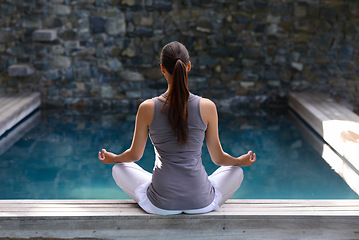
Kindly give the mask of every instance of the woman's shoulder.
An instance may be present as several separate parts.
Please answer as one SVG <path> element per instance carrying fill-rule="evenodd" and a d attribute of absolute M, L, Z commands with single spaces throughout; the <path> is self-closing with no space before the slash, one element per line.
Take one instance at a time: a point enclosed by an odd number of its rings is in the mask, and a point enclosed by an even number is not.
<path fill-rule="evenodd" d="M 153 111 L 154 107 L 154 100 L 152 99 L 148 99 L 144 101 L 140 104 L 139 109 L 139 110 L 147 112 L 148 111 Z"/>
<path fill-rule="evenodd" d="M 206 98 L 201 98 L 200 105 L 201 103 L 201 109 L 202 107 L 205 108 L 216 108 L 216 107 L 215 103 L 211 100 Z"/>
<path fill-rule="evenodd" d="M 153 106 L 154 104 L 154 100 L 152 99 L 146 99 L 148 100 L 144 100 L 140 105 L 141 106 L 150 107 L 148 106 Z"/>
<path fill-rule="evenodd" d="M 138 109 L 138 113 L 137 113 L 139 118 L 144 119 L 148 126 L 150 126 L 151 125 L 154 113 L 154 102 L 152 99 L 148 99 L 148 100 L 143 101 L 140 105 Z"/>
<path fill-rule="evenodd" d="M 208 125 L 211 118 L 212 118 L 217 115 L 217 111 L 215 103 L 209 99 L 205 98 L 201 98 L 200 105 L 200 109 L 203 121 Z"/>

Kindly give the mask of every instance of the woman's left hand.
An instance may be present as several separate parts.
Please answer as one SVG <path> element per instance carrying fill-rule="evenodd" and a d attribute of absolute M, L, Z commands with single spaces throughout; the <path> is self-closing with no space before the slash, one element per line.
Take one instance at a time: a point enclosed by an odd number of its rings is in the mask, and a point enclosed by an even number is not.
<path fill-rule="evenodd" d="M 249 166 L 256 162 L 256 154 L 251 151 L 250 151 L 246 154 L 244 154 L 237 158 L 240 160 L 240 166 Z"/>
<path fill-rule="evenodd" d="M 111 164 L 116 163 L 115 159 L 117 155 L 113 153 L 109 152 L 108 153 L 105 149 L 101 149 L 103 150 L 99 152 L 98 155 L 100 161 L 106 164 Z"/>

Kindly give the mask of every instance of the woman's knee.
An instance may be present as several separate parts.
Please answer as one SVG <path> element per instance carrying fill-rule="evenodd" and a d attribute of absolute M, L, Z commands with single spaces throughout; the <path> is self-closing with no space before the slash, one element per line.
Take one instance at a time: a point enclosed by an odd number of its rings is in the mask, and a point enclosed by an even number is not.
<path fill-rule="evenodd" d="M 236 171 L 237 171 L 239 175 L 243 176 L 244 175 L 243 170 L 240 166 L 236 166 Z"/>
<path fill-rule="evenodd" d="M 112 170 L 113 175 L 114 173 L 120 171 L 121 165 L 118 163 L 117 163 L 113 165 Z"/>
<path fill-rule="evenodd" d="M 243 180 L 244 176 L 243 169 L 239 166 L 230 166 L 230 170 L 228 170 L 232 173 L 230 173 L 233 182 L 234 180 L 238 186 L 238 188 L 241 184 Z"/>
<path fill-rule="evenodd" d="M 120 172 L 126 169 L 127 168 L 136 167 L 134 163 L 130 162 L 130 163 L 125 162 L 127 163 L 116 163 L 112 168 L 112 172 Z"/>
<path fill-rule="evenodd" d="M 118 178 L 124 175 L 123 171 L 124 169 L 124 164 L 122 163 L 116 163 L 112 168 L 112 175 L 114 179 L 120 179 Z"/>
<path fill-rule="evenodd" d="M 116 177 L 118 174 L 119 168 L 118 164 L 114 164 L 116 165 L 113 165 L 112 170 L 112 174 L 113 178 L 117 178 Z"/>
<path fill-rule="evenodd" d="M 244 177 L 244 173 L 242 168 L 239 166 L 235 166 L 234 171 L 236 172 L 236 176 L 238 176 L 238 180 L 239 186 L 242 182 Z"/>

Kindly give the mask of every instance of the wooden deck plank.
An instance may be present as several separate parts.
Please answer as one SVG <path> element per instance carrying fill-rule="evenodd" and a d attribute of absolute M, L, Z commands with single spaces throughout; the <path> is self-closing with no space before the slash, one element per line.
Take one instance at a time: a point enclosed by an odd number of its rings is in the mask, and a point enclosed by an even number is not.
<path fill-rule="evenodd" d="M 23 92 L 13 95 L 5 95 L 7 96 L 0 95 L 0 115 L 11 113 L 19 108 L 19 106 L 26 104 L 28 102 L 33 98 L 34 94 L 33 94 L 29 92 Z"/>
<path fill-rule="evenodd" d="M 41 100 L 40 93 L 32 92 L 23 92 L 13 95 L 9 96 L 8 94 L 4 94 L 0 95 L 0 136 L 10 129 L 41 105 Z"/>
<path fill-rule="evenodd" d="M 11 97 L 11 101 L 5 105 L 0 108 L 0 112 L 2 116 L 6 117 L 10 116 L 19 111 L 23 111 L 22 107 L 32 106 L 32 102 L 39 96 L 37 93 L 29 93 L 27 94 L 21 94 Z M 37 102 L 35 102 L 35 105 L 37 105 Z"/>
<path fill-rule="evenodd" d="M 291 200 L 283 199 L 230 199 L 226 201 L 225 206 L 240 204 L 249 204 L 253 205 L 258 204 L 288 204 L 315 205 L 319 206 L 326 205 L 330 206 L 339 204 L 340 205 L 349 205 L 358 204 L 358 200 L 352 199 L 333 200 L 319 199 L 289 199 Z M 80 204 L 112 204 L 135 205 L 134 201 L 130 199 L 70 199 L 46 200 L 24 199 L 20 199 L 8 200 L 4 199 L 0 200 L 0 204 L 40 204 L 42 205 L 47 204 Z"/>
<path fill-rule="evenodd" d="M 297 112 L 306 122 L 310 123 L 310 126 L 317 132 L 322 136 L 323 134 L 323 129 L 322 124 L 321 122 L 325 120 L 329 120 L 329 119 L 308 102 L 303 96 L 299 97 L 297 93 L 291 93 L 289 96 L 289 106 Z"/>
<path fill-rule="evenodd" d="M 332 120 L 343 120 L 354 121 L 358 121 L 358 117 L 354 112 L 347 108 L 343 106 L 342 106 L 329 97 L 323 94 L 316 94 L 311 96 L 312 99 L 316 99 L 317 101 L 316 105 L 318 105 L 319 110 L 323 110 L 325 112 L 326 116 L 330 118 Z"/>
<path fill-rule="evenodd" d="M 1 155 L 5 152 L 11 147 L 21 138 L 34 127 L 41 121 L 41 112 L 39 111 L 33 114 L 18 125 L 14 128 L 7 134 L 4 136 L 0 138 L 0 155 Z"/>
<path fill-rule="evenodd" d="M 267 210 L 265 211 L 277 212 L 275 211 L 286 209 L 290 211 L 308 210 L 319 211 L 350 211 L 359 213 L 359 206 L 337 206 L 333 207 L 323 206 L 297 206 L 293 205 L 289 206 L 259 206 L 237 205 L 239 206 L 226 207 L 222 207 L 217 211 L 223 212 L 260 211 Z M 85 211 L 106 212 L 111 210 L 128 211 L 132 211 L 136 206 L 128 207 L 124 207 L 120 205 L 113 205 L 105 207 L 101 206 L 74 206 L 68 207 L 69 206 L 64 206 L 32 207 L 17 207 L 15 206 L 7 207 L 5 211 L 2 210 L 3 213 L 8 212 L 25 212 L 29 211 L 46 212 L 51 212 L 74 211 Z"/>
<path fill-rule="evenodd" d="M 22 93 L 12 94 L 7 93 L 1 94 L 0 95 L 0 101 L 1 105 L 0 110 L 0 114 L 4 111 L 5 111 L 14 104 L 17 102 L 13 100 L 16 100 L 17 98 L 21 98 L 27 95 L 27 93 L 25 92 L 20 92 Z"/>
<path fill-rule="evenodd" d="M 339 111 L 340 108 L 336 108 L 336 105 L 332 101 L 326 100 L 327 98 L 319 96 L 313 95 L 315 96 L 311 96 L 312 99 L 316 99 L 317 101 L 318 102 L 314 103 L 318 110 L 319 111 L 323 112 L 325 114 L 329 120 L 344 120 L 348 118 Z"/>
<path fill-rule="evenodd" d="M 314 207 L 302 208 L 291 207 L 289 208 L 274 208 L 276 209 L 266 208 L 259 209 L 257 208 L 246 208 L 244 205 L 240 208 L 221 209 L 214 212 L 208 213 L 209 215 L 213 214 L 222 213 L 226 213 L 232 215 L 250 215 L 254 214 L 271 215 L 309 215 L 307 216 L 326 214 L 324 215 L 343 216 L 358 216 L 359 212 L 358 208 L 349 209 L 347 208 L 334 208 L 328 209 L 324 207 L 322 208 L 312 208 Z M 50 208 L 48 209 L 42 208 L 34 210 L 33 208 L 25 209 L 20 210 L 15 208 L 8 210 L 6 212 L 0 212 L 0 215 L 5 216 L 9 215 L 22 216 L 33 216 L 39 214 L 43 216 L 63 216 L 67 214 L 71 214 L 72 216 L 78 212 L 80 214 L 85 213 L 89 216 L 94 216 L 99 215 L 106 216 L 110 214 L 113 215 L 131 215 L 134 213 L 138 213 L 145 214 L 141 209 L 133 208 L 125 209 L 118 207 L 116 208 L 105 209 L 99 208 L 84 209 L 82 208 Z"/>
<path fill-rule="evenodd" d="M 28 216 L 74 216 L 78 213 L 79 216 L 117 216 L 146 214 L 132 200 L 120 201 L 104 201 L 100 200 L 96 201 L 90 200 L 77 201 L 71 200 L 64 201 L 54 200 L 35 200 L 23 201 L 0 200 L 0 217 L 13 216 L 21 217 Z M 216 215 L 220 214 L 233 215 L 255 215 L 259 214 L 266 215 L 293 215 L 316 216 L 320 215 L 347 216 L 359 216 L 359 200 L 228 200 L 227 203 L 216 211 L 208 214 L 212 214 Z"/>

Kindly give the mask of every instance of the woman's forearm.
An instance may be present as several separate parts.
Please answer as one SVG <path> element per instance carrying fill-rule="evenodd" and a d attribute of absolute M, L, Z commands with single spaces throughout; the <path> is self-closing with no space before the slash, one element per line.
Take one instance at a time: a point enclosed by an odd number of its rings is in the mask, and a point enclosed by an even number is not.
<path fill-rule="evenodd" d="M 110 164 L 124 162 L 131 162 L 138 161 L 142 156 L 142 154 L 140 154 L 135 151 L 131 148 L 122 153 L 122 154 L 117 155 L 111 152 L 108 152 L 104 149 L 101 150 L 98 155 L 99 155 L 99 160 L 103 162 L 103 163 Z"/>
<path fill-rule="evenodd" d="M 216 165 L 223 166 L 228 166 L 239 165 L 240 163 L 238 159 L 232 156 L 225 152 L 224 152 L 220 155 L 222 156 L 217 156 L 215 161 L 214 161 Z"/>
<path fill-rule="evenodd" d="M 215 161 L 214 160 L 215 164 L 222 166 L 248 166 L 252 164 L 256 161 L 256 154 L 251 151 L 250 151 L 246 154 L 244 154 L 236 158 L 224 152 L 221 155 L 223 156 L 218 156 L 216 160 Z"/>
<path fill-rule="evenodd" d="M 142 156 L 136 153 L 130 148 L 129 148 L 121 154 L 115 156 L 115 160 L 114 158 L 115 163 L 126 162 L 134 162 L 139 160 Z"/>

